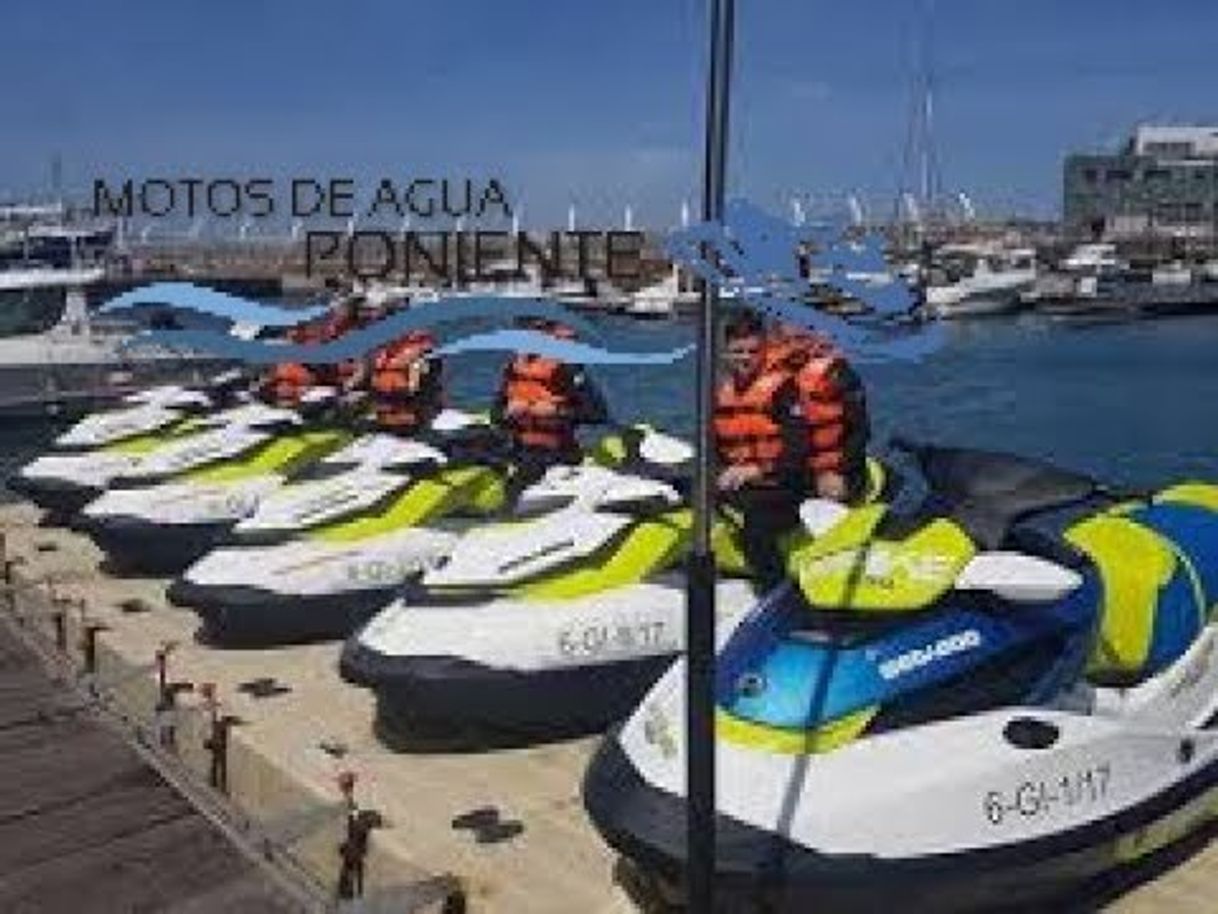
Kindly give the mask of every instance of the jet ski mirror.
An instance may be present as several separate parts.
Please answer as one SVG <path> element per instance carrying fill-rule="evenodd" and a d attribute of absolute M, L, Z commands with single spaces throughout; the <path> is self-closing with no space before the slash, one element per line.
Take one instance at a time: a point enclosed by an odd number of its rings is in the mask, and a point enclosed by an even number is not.
<path fill-rule="evenodd" d="M 441 411 L 431 423 L 432 431 L 443 434 L 452 433 L 479 426 L 488 426 L 490 421 L 487 417 L 459 410 L 446 408 Z"/>
<path fill-rule="evenodd" d="M 304 393 L 300 398 L 301 405 L 317 405 L 331 402 L 336 399 L 338 391 L 335 388 L 326 386 L 312 387 Z"/>
<path fill-rule="evenodd" d="M 799 508 L 799 515 L 801 523 L 805 530 L 814 537 L 819 537 L 825 534 L 849 513 L 849 508 L 842 504 L 828 499 L 813 498 L 804 501 Z"/>
<path fill-rule="evenodd" d="M 679 439 L 648 428 L 644 431 L 638 450 L 640 457 L 647 462 L 670 467 L 683 465 L 691 462 L 695 455 L 694 449 L 687 443 Z"/>
<path fill-rule="evenodd" d="M 980 553 L 970 560 L 958 576 L 954 586 L 958 590 L 982 590 L 991 592 L 1004 599 L 1013 602 L 1051 602 L 1062 598 L 1082 585 L 1083 579 L 1078 573 L 1048 560 L 1015 552 L 993 551 Z"/>

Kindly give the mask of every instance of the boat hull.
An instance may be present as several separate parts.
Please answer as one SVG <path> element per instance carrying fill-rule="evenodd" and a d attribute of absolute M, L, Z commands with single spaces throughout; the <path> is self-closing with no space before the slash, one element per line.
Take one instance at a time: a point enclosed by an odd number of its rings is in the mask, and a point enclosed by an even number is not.
<path fill-rule="evenodd" d="M 817 852 L 725 815 L 716 815 L 716 895 L 728 911 L 734 905 L 765 905 L 770 911 L 968 911 L 986 907 L 1045 904 L 1086 887 L 1087 882 L 1131 861 L 1130 847 L 1144 849 L 1131 856 L 1140 859 L 1203 827 L 1218 796 L 1218 762 L 1213 762 L 1162 792 L 1116 814 L 1067 831 L 1015 843 L 914 857 L 883 857 L 866 854 L 829 854 Z M 670 900 L 681 898 L 686 862 L 685 801 L 646 782 L 631 764 L 614 732 L 605 737 L 586 774 L 582 789 L 585 806 L 596 828 L 608 843 L 636 866 L 644 878 L 644 888 Z"/>
<path fill-rule="evenodd" d="M 173 604 L 194 610 L 200 618 L 202 636 L 209 643 L 221 646 L 263 646 L 331 640 L 345 637 L 365 622 L 392 598 L 395 588 L 391 587 L 326 594 L 283 594 L 260 588 L 240 585 L 222 586 L 201 586 L 179 577 L 168 589 L 167 596 Z"/>

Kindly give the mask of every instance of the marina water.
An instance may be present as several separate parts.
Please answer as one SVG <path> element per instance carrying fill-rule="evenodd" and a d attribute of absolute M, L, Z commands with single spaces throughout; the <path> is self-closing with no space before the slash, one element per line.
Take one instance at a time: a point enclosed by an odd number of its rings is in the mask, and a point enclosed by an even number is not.
<path fill-rule="evenodd" d="M 892 435 L 1008 451 L 1048 459 L 1126 486 L 1150 486 L 1181 478 L 1218 478 L 1218 315 L 1078 326 L 1030 314 L 1015 318 L 949 322 L 945 347 L 921 361 L 858 366 L 867 384 L 875 448 Z M 604 388 L 615 422 L 643 421 L 688 437 L 694 424 L 693 358 L 670 366 L 593 368 L 591 372 Z M 445 372 L 451 405 L 483 409 L 490 404 L 506 355 L 480 354 L 450 359 Z M 618 349 L 670 349 L 693 342 L 695 326 L 689 321 L 633 322 L 618 318 L 598 318 L 606 344 Z M 0 471 L 6 475 L 48 445 L 55 428 L 67 422 L 62 418 L 45 423 L 0 421 Z"/>

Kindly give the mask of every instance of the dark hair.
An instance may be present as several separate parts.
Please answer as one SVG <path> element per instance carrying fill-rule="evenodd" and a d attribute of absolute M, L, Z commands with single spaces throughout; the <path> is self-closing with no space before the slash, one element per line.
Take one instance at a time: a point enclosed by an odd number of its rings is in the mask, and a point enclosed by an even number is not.
<path fill-rule="evenodd" d="M 724 324 L 724 332 L 726 340 L 731 340 L 754 336 L 763 336 L 765 331 L 763 319 L 753 311 L 745 308 L 738 308 L 729 312 Z"/>

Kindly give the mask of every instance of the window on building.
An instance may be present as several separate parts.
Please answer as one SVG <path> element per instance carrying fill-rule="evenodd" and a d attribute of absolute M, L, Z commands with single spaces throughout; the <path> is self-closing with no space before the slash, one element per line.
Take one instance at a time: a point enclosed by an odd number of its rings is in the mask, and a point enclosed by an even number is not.
<path fill-rule="evenodd" d="M 1082 176 L 1085 182 L 1092 184 L 1096 183 L 1098 179 L 1098 173 L 1096 169 L 1090 167 L 1082 170 Z"/>
<path fill-rule="evenodd" d="M 1143 180 L 1147 182 L 1153 182 L 1166 180 L 1170 177 L 1170 173 L 1167 169 L 1159 168 L 1146 168 L 1143 173 Z"/>
<path fill-rule="evenodd" d="M 1115 183 L 1128 181 L 1132 179 L 1132 174 L 1129 169 L 1113 168 L 1109 168 L 1106 174 L 1106 181 L 1109 183 Z"/>
<path fill-rule="evenodd" d="M 1192 144 L 1188 142 L 1147 142 L 1143 149 L 1144 154 L 1155 156 L 1189 156 L 1192 152 Z"/>

